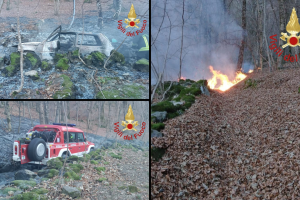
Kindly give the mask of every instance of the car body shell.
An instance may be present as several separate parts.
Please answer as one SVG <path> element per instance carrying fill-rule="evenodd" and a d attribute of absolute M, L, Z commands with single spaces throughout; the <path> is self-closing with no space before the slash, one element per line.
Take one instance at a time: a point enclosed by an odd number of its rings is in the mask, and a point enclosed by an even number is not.
<path fill-rule="evenodd" d="M 54 30 L 49 36 L 47 39 L 42 42 L 30 42 L 22 43 L 23 51 L 32 51 L 36 53 L 41 59 L 52 60 L 53 57 L 56 51 L 57 52 L 60 48 L 60 44 L 61 36 L 70 36 L 72 35 L 76 37 L 70 41 L 72 47 L 75 47 L 79 49 L 81 54 L 85 55 L 90 53 L 94 51 L 99 51 L 109 57 L 110 53 L 114 48 L 109 40 L 106 36 L 101 33 L 96 34 L 90 33 L 84 33 L 84 34 L 77 32 L 65 32 L 61 31 L 61 26 L 60 26 Z M 96 44 L 91 45 L 85 44 L 79 44 L 79 42 L 82 37 L 89 37 L 89 36 L 94 38 L 94 40 Z M 19 44 L 18 47 L 18 51 L 22 50 L 21 49 Z"/>
<path fill-rule="evenodd" d="M 90 152 L 92 148 L 95 148 L 95 144 L 91 142 L 86 141 L 85 136 L 83 131 L 77 128 L 57 125 L 37 125 L 32 129 L 28 131 L 28 133 L 32 131 L 55 131 L 56 135 L 53 143 L 46 142 L 46 154 L 44 159 L 40 162 L 33 161 L 29 160 L 27 153 L 28 148 L 29 144 L 23 144 L 18 140 L 14 141 L 13 150 L 13 161 L 20 161 L 22 165 L 26 163 L 41 164 L 46 165 L 47 161 L 54 158 L 59 157 L 68 152 L 69 155 L 75 155 L 81 158 L 85 154 Z M 85 142 L 81 142 L 65 143 L 64 138 L 64 132 L 74 132 L 83 133 L 84 138 Z"/>

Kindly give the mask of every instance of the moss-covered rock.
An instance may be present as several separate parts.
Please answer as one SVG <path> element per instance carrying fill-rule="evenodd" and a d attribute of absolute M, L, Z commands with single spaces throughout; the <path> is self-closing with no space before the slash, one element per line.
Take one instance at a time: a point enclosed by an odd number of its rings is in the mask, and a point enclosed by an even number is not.
<path fill-rule="evenodd" d="M 61 168 L 63 164 L 61 160 L 59 158 L 55 158 L 53 159 L 52 159 L 47 162 L 47 166 L 50 168 L 56 169 L 60 169 Z"/>
<path fill-rule="evenodd" d="M 51 65 L 47 62 L 46 61 L 42 61 L 41 69 L 44 71 L 47 71 L 51 69 Z"/>
<path fill-rule="evenodd" d="M 11 191 L 15 192 L 17 191 L 21 191 L 19 188 L 15 187 L 7 187 L 5 188 L 4 188 L 0 190 L 0 194 L 7 195 L 8 195 L 8 192 Z"/>
<path fill-rule="evenodd" d="M 16 186 L 17 186 L 22 189 L 28 189 L 35 186 L 36 184 L 36 182 L 35 181 L 27 180 L 16 180 L 11 182 Z"/>
<path fill-rule="evenodd" d="M 102 90 L 102 93 L 100 92 L 97 93 L 96 98 L 97 99 L 104 99 L 104 97 L 102 96 L 104 95 L 106 99 L 140 99 L 144 98 L 141 96 L 146 92 L 146 88 L 144 86 L 136 84 L 127 84 L 129 85 L 124 85 L 122 86 L 118 89 Z M 103 95 L 101 94 L 103 93 Z"/>
<path fill-rule="evenodd" d="M 168 101 L 163 101 L 158 103 L 157 103 L 153 105 L 151 105 L 151 109 L 153 112 L 158 111 L 167 111 L 168 113 L 171 112 L 176 112 L 178 110 L 178 106 L 174 106 L 173 103 L 172 103 Z"/>
<path fill-rule="evenodd" d="M 36 69 L 40 67 L 41 65 L 41 60 L 38 55 L 37 56 L 35 52 L 27 52 L 25 56 L 30 62 L 32 67 L 30 68 L 35 69 Z"/>
<path fill-rule="evenodd" d="M 53 61 L 56 63 L 63 58 L 67 58 L 67 54 L 63 54 L 62 52 L 62 54 L 56 53 L 54 57 Z"/>
<path fill-rule="evenodd" d="M 138 70 L 136 71 L 149 72 L 149 60 L 143 58 L 143 59 L 138 60 L 133 66 L 133 69 Z"/>
<path fill-rule="evenodd" d="M 51 169 L 48 174 L 48 178 L 52 178 L 57 175 L 58 175 L 59 171 L 55 169 Z"/>
<path fill-rule="evenodd" d="M 101 66 L 103 66 L 106 58 L 106 55 L 101 53 L 102 52 L 95 51 L 90 54 L 92 56 L 91 60 L 92 64 L 96 67 Z"/>
<path fill-rule="evenodd" d="M 73 97 L 74 96 L 73 91 L 73 83 L 69 77 L 63 74 L 59 77 L 62 77 L 64 80 L 63 84 L 62 82 L 63 89 L 61 91 L 57 91 L 53 96 L 54 99 L 69 99 Z"/>
<path fill-rule="evenodd" d="M 133 193 L 138 192 L 138 188 L 135 186 L 130 186 L 129 187 L 128 186 L 129 192 Z"/>
<path fill-rule="evenodd" d="M 112 61 L 114 63 L 120 63 L 124 64 L 125 63 L 125 59 L 124 55 L 114 50 L 112 50 L 110 54 L 110 55 L 113 54 L 110 59 L 110 61 Z"/>
<path fill-rule="evenodd" d="M 32 192 L 28 192 L 20 194 L 19 194 L 11 198 L 14 200 L 47 200 L 47 197 L 45 195 L 39 194 Z"/>
<path fill-rule="evenodd" d="M 39 194 L 45 194 L 49 192 L 47 189 L 43 188 L 37 188 L 31 191 L 32 192 Z"/>
<path fill-rule="evenodd" d="M 2 70 L 3 74 L 4 75 L 8 77 L 11 77 L 15 75 L 19 69 L 20 67 L 20 54 L 15 52 L 13 52 L 12 54 L 11 52 L 10 59 L 10 65 L 6 67 Z"/>
<path fill-rule="evenodd" d="M 151 147 L 151 157 L 153 157 L 155 161 L 157 161 L 162 158 L 162 157 L 165 153 L 165 149 L 163 148 Z"/>
<path fill-rule="evenodd" d="M 66 58 L 62 58 L 59 60 L 58 61 L 56 65 L 56 69 L 63 70 L 68 70 L 69 66 L 68 63 L 68 59 Z"/>
<path fill-rule="evenodd" d="M 160 123 L 153 123 L 155 124 L 151 124 L 151 130 L 155 130 L 159 131 L 163 129 L 164 129 L 165 125 L 166 124 Z"/>

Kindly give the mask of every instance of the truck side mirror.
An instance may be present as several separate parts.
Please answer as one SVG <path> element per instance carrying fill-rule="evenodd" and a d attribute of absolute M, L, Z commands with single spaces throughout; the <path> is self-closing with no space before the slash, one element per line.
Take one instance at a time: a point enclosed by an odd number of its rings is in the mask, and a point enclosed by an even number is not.
<path fill-rule="evenodd" d="M 86 138 L 84 138 L 85 143 L 86 142 Z"/>
<path fill-rule="evenodd" d="M 57 142 L 59 143 L 60 142 L 60 138 L 57 138 Z"/>

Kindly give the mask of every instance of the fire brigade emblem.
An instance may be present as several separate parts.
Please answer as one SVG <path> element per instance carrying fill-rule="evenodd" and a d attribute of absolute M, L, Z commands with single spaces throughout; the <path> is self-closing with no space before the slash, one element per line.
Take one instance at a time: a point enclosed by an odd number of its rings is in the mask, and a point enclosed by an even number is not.
<path fill-rule="evenodd" d="M 282 36 L 280 38 L 281 40 L 286 41 L 288 42 L 281 47 L 284 48 L 288 46 L 294 47 L 296 46 L 300 46 L 299 40 L 300 38 L 300 36 L 297 36 L 297 35 L 300 31 L 300 27 L 297 16 L 295 8 L 293 8 L 290 18 L 290 19 L 286 27 L 287 32 L 291 33 L 290 34 L 290 36 L 287 35 L 287 33 L 281 33 Z"/>
<path fill-rule="evenodd" d="M 139 126 L 138 121 L 134 121 L 135 118 L 132 110 L 131 105 L 129 105 L 129 108 L 127 113 L 125 117 L 125 119 L 126 121 L 122 121 L 122 124 L 120 124 L 126 128 L 124 130 L 123 128 L 123 132 L 125 130 L 132 130 L 137 131 L 134 127 L 138 126 L 138 124 Z M 126 123 L 127 120 L 128 123 Z"/>
<path fill-rule="evenodd" d="M 130 11 L 128 15 L 129 20 L 125 18 L 125 23 L 128 24 L 125 28 L 130 27 L 134 27 L 139 28 L 139 27 L 135 25 L 138 24 L 140 22 L 139 19 L 136 19 L 136 15 L 135 10 L 133 4 L 132 5 Z"/>

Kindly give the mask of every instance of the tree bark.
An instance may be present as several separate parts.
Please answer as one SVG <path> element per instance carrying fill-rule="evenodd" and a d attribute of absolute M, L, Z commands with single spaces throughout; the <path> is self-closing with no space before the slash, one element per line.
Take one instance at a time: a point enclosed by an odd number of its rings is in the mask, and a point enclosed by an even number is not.
<path fill-rule="evenodd" d="M 262 10 L 263 5 L 262 0 L 257 0 L 257 4 L 258 20 L 258 29 L 257 33 L 258 41 L 258 46 L 259 62 L 259 67 L 262 71 L 263 63 L 263 55 L 262 57 L 263 51 L 262 51 L 263 49 L 263 30 L 262 26 L 263 20 L 262 14 L 263 8 Z"/>
<path fill-rule="evenodd" d="M 45 121 L 43 116 L 44 112 L 43 114 L 43 108 L 41 100 L 39 103 L 39 116 L 40 124 L 45 124 Z"/>
<path fill-rule="evenodd" d="M 17 102 L 19 111 L 19 122 L 18 133 L 20 133 L 20 128 L 21 122 L 20 124 L 21 118 L 21 102 Z"/>
<path fill-rule="evenodd" d="M 243 32 L 241 44 L 239 54 L 237 67 L 237 71 L 241 71 L 242 69 L 243 59 L 245 44 L 246 27 L 246 0 L 243 0 L 242 15 L 242 26 Z"/>
<path fill-rule="evenodd" d="M 60 102 L 58 102 L 60 101 L 56 102 L 56 111 L 55 122 L 58 123 L 60 122 L 59 115 L 60 117 L 59 113 L 60 115 Z"/>
<path fill-rule="evenodd" d="M 44 108 L 44 114 L 45 120 L 45 124 L 49 124 L 48 113 L 48 102 L 46 101 L 43 102 Z"/>
<path fill-rule="evenodd" d="M 11 123 L 11 119 L 10 112 L 9 102 L 7 101 L 5 104 L 5 112 L 7 120 L 8 130 L 8 132 L 12 131 Z"/>
<path fill-rule="evenodd" d="M 114 3 L 114 7 L 116 12 L 115 13 L 113 17 L 114 19 L 118 19 L 121 11 L 122 6 L 121 5 L 122 1 L 120 0 L 115 0 L 113 1 Z"/>
<path fill-rule="evenodd" d="M 180 59 L 180 66 L 179 77 L 178 79 L 182 78 L 181 77 L 182 63 L 182 58 L 183 60 L 182 56 L 183 44 L 183 37 L 184 31 L 183 33 L 184 23 L 184 1 L 186 0 L 183 0 L 182 16 L 182 24 L 181 29 L 182 27 L 181 43 Z"/>
<path fill-rule="evenodd" d="M 284 0 L 277 0 L 279 1 L 278 4 L 279 2 L 279 7 L 283 9 L 279 9 L 279 13 L 280 29 L 279 31 L 280 33 L 285 31 L 285 15 L 283 7 L 284 9 Z M 282 63 L 282 56 L 278 56 L 280 57 L 277 57 L 277 61 L 276 68 L 281 67 Z M 278 45 L 281 47 L 283 44 L 283 42 L 280 38 L 279 41 Z"/>
<path fill-rule="evenodd" d="M 29 106 L 30 103 L 28 103 L 27 107 L 28 105 L 28 110 L 30 117 L 31 123 L 31 127 L 33 127 L 32 120 L 31 112 L 30 111 L 30 106 L 29 108 L 30 104 Z"/>
<path fill-rule="evenodd" d="M 78 125 L 78 102 L 76 100 L 76 122 Z"/>
<path fill-rule="evenodd" d="M 271 60 L 270 56 L 269 51 L 267 40 L 265 27 L 266 25 L 265 21 L 266 19 L 265 4 L 265 0 L 264 1 L 263 9 L 264 7 L 263 12 L 264 10 L 264 31 L 263 29 L 264 35 L 266 46 L 266 50 L 268 58 L 269 70 L 271 73 L 271 67 L 272 63 L 271 65 Z"/>
<path fill-rule="evenodd" d="M 103 19 L 102 8 L 100 0 L 97 0 L 97 4 L 98 14 L 98 24 L 97 24 L 100 29 L 102 30 L 103 26 Z"/>
<path fill-rule="evenodd" d="M 60 100 L 61 107 L 60 111 L 61 109 L 60 123 L 63 123 L 64 121 L 64 111 L 63 102 L 61 101 Z"/>
<path fill-rule="evenodd" d="M 87 129 L 89 129 L 90 113 L 90 106 L 91 102 L 89 100 L 87 103 L 88 116 L 87 121 Z"/>
<path fill-rule="evenodd" d="M 70 102 L 68 101 L 66 101 L 67 107 L 67 116 L 69 120 L 70 118 Z"/>

